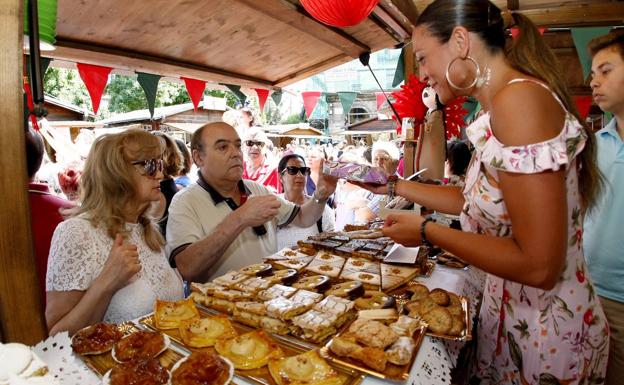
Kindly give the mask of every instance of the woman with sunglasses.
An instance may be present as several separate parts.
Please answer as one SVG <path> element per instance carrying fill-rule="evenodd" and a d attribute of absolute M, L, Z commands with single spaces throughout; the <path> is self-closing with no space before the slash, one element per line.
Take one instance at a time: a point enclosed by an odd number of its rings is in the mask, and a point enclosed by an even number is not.
<path fill-rule="evenodd" d="M 284 192 L 281 196 L 287 200 L 301 206 L 312 198 L 305 193 L 306 181 L 310 175 L 311 169 L 307 167 L 302 156 L 295 154 L 288 154 L 281 159 L 278 165 L 279 178 Z M 326 231 L 333 231 L 335 223 L 333 210 L 326 205 L 322 216 L 316 224 L 307 228 L 303 228 L 292 225 L 277 229 L 277 242 L 278 250 L 293 246 L 297 240 L 304 239 L 311 235 Z"/>
<path fill-rule="evenodd" d="M 130 130 L 117 134 L 104 135 L 96 139 L 87 158 L 81 181 L 81 205 L 72 212 L 70 218 L 59 224 L 55 231 L 51 244 L 46 281 L 47 298 L 46 321 L 51 335 L 65 330 L 72 334 L 84 327 L 100 321 L 120 323 L 150 312 L 156 299 L 175 300 L 182 298 L 182 281 L 177 271 L 170 268 L 164 253 L 165 242 L 156 225 L 150 211 L 153 204 L 161 199 L 160 182 L 162 178 L 164 144 L 162 139 L 141 130 Z"/>
<path fill-rule="evenodd" d="M 268 152 L 266 148 L 269 141 L 265 133 L 260 128 L 252 128 L 245 133 L 243 137 L 244 168 L 243 179 L 253 180 L 267 187 L 273 192 L 280 192 L 278 172 L 274 162 L 268 158 Z"/>

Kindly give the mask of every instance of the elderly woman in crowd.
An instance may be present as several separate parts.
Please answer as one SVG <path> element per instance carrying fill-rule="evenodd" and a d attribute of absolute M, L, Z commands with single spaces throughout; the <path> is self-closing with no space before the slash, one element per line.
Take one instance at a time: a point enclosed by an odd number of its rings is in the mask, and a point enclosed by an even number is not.
<path fill-rule="evenodd" d="M 300 155 L 294 154 L 284 155 L 278 165 L 279 178 L 285 192 L 281 195 L 289 201 L 301 206 L 310 200 L 311 196 L 305 193 L 306 180 L 310 174 L 311 170 Z M 326 205 L 322 216 L 315 225 L 306 228 L 302 228 L 291 225 L 278 229 L 277 236 L 277 240 L 278 250 L 287 247 L 293 246 L 297 240 L 304 239 L 311 235 L 315 235 L 321 232 L 334 230 L 335 223 L 333 210 Z"/>
<path fill-rule="evenodd" d="M 246 132 L 243 137 L 244 170 L 243 179 L 250 179 L 267 187 L 273 192 L 278 192 L 280 187 L 277 169 L 269 157 L 268 148 L 269 141 L 265 133 L 261 129 L 253 128 Z"/>
<path fill-rule="evenodd" d="M 161 132 L 154 132 L 155 135 L 163 139 L 165 144 L 165 150 L 163 154 L 163 178 L 160 182 L 160 190 L 163 195 L 160 202 L 160 209 L 157 213 L 159 218 L 158 223 L 161 232 L 165 237 L 168 215 L 168 211 L 171 201 L 178 190 L 174 177 L 178 175 L 183 166 L 184 159 L 178 148 L 174 139 L 170 136 Z"/>
<path fill-rule="evenodd" d="M 396 145 L 390 142 L 384 141 L 376 141 L 372 148 L 372 162 L 373 166 L 382 168 L 386 173 L 388 175 L 396 175 L 400 156 L 400 152 Z M 355 218 L 357 222 L 367 222 L 376 219 L 379 215 L 381 209 L 386 199 L 386 194 L 376 194 L 371 199 L 366 206 L 362 207 L 356 211 Z"/>
<path fill-rule="evenodd" d="M 47 297 L 46 320 L 51 335 L 65 330 L 72 334 L 83 327 L 100 321 L 119 322 L 131 319 L 150 312 L 156 299 L 175 300 L 182 298 L 182 280 L 176 271 L 170 268 L 164 253 L 164 240 L 149 213 L 151 205 L 161 199 L 160 182 L 162 178 L 164 143 L 162 139 L 141 130 L 129 130 L 122 133 L 101 136 L 94 143 L 86 162 L 81 181 L 81 206 L 74 211 L 72 217 L 59 224 L 52 239 L 46 282 Z"/>

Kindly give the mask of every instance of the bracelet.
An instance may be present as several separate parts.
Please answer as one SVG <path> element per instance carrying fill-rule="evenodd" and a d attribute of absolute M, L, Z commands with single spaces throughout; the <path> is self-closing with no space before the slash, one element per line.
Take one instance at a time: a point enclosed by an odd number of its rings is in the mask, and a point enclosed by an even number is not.
<path fill-rule="evenodd" d="M 316 203 L 320 205 L 324 204 L 328 201 L 329 197 L 322 199 L 318 198 L 316 192 L 317 191 L 315 191 L 312 198 L 314 201 Z"/>
<path fill-rule="evenodd" d="M 428 215 L 423 221 L 421 224 L 420 229 L 420 233 L 422 245 L 428 247 L 433 247 L 433 245 L 427 240 L 426 235 L 425 229 L 428 222 L 436 222 L 434 218 L 430 215 Z"/>

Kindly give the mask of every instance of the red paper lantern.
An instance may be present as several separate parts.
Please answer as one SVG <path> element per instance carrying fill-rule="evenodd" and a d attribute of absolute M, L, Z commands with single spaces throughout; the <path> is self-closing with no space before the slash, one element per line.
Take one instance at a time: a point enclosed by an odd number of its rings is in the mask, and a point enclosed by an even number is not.
<path fill-rule="evenodd" d="M 380 0 L 300 0 L 300 2 L 307 12 L 320 22 L 336 27 L 348 27 L 356 25 L 369 16 L 372 11 L 377 5 Z"/>

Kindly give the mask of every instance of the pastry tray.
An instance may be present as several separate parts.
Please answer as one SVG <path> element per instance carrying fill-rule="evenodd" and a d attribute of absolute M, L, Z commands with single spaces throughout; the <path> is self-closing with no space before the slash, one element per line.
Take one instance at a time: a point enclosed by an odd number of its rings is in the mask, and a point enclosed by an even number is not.
<path fill-rule="evenodd" d="M 433 337 L 450 340 L 466 342 L 472 340 L 472 318 L 470 315 L 470 308 L 469 299 L 464 296 L 459 296 L 460 302 L 461 302 L 464 325 L 464 329 L 459 336 L 454 336 L 435 333 L 427 330 L 426 335 Z M 389 293 L 396 298 L 397 304 L 397 310 L 399 314 L 404 314 L 404 305 L 409 302 L 409 298 L 405 295 L 411 286 L 422 283 L 416 281 L 412 281 Z"/>
<path fill-rule="evenodd" d="M 412 337 L 415 344 L 414 350 L 408 364 L 399 366 L 387 362 L 386 369 L 382 372 L 370 368 L 360 361 L 347 357 L 341 357 L 332 352 L 329 347 L 333 339 L 328 342 L 320 351 L 321 356 L 336 364 L 346 368 L 357 370 L 376 377 L 388 380 L 397 381 L 404 381 L 409 379 L 411 369 L 419 350 L 425 335 L 426 324 L 421 323 L 421 325 L 414 333 Z M 346 327 L 338 336 L 342 335 L 347 329 Z"/>
<path fill-rule="evenodd" d="M 294 338 L 289 336 L 284 336 L 268 333 L 276 341 L 284 352 L 286 356 L 293 356 L 311 350 L 318 348 L 317 346 Z M 260 385 L 278 385 L 270 374 L 267 365 L 258 369 L 244 370 L 235 369 L 235 375 L 239 377 Z M 363 378 L 363 374 L 354 369 L 337 365 L 331 365 L 339 372 L 347 375 L 347 380 L 343 385 L 359 385 Z M 178 344 L 191 351 L 211 351 L 216 352 L 213 347 L 199 348 L 186 347 L 183 342 L 178 329 L 161 330 L 162 332 L 170 337 L 174 344 Z M 238 323 L 228 316 L 232 325 L 239 335 L 255 330 L 254 328 Z M 153 313 L 139 319 L 140 324 L 152 330 L 159 330 L 154 326 Z M 200 305 L 196 304 L 201 316 L 204 317 L 213 315 L 222 314 L 215 310 L 206 308 Z"/>
<path fill-rule="evenodd" d="M 111 351 L 96 355 L 82 355 L 74 353 L 77 356 L 83 361 L 85 365 L 100 377 L 118 364 L 112 357 Z M 172 343 L 165 352 L 158 356 L 158 358 L 162 366 L 169 370 L 180 359 L 189 354 Z M 131 322 L 125 322 L 118 325 L 119 330 L 124 333 L 124 337 L 142 329 Z"/>

